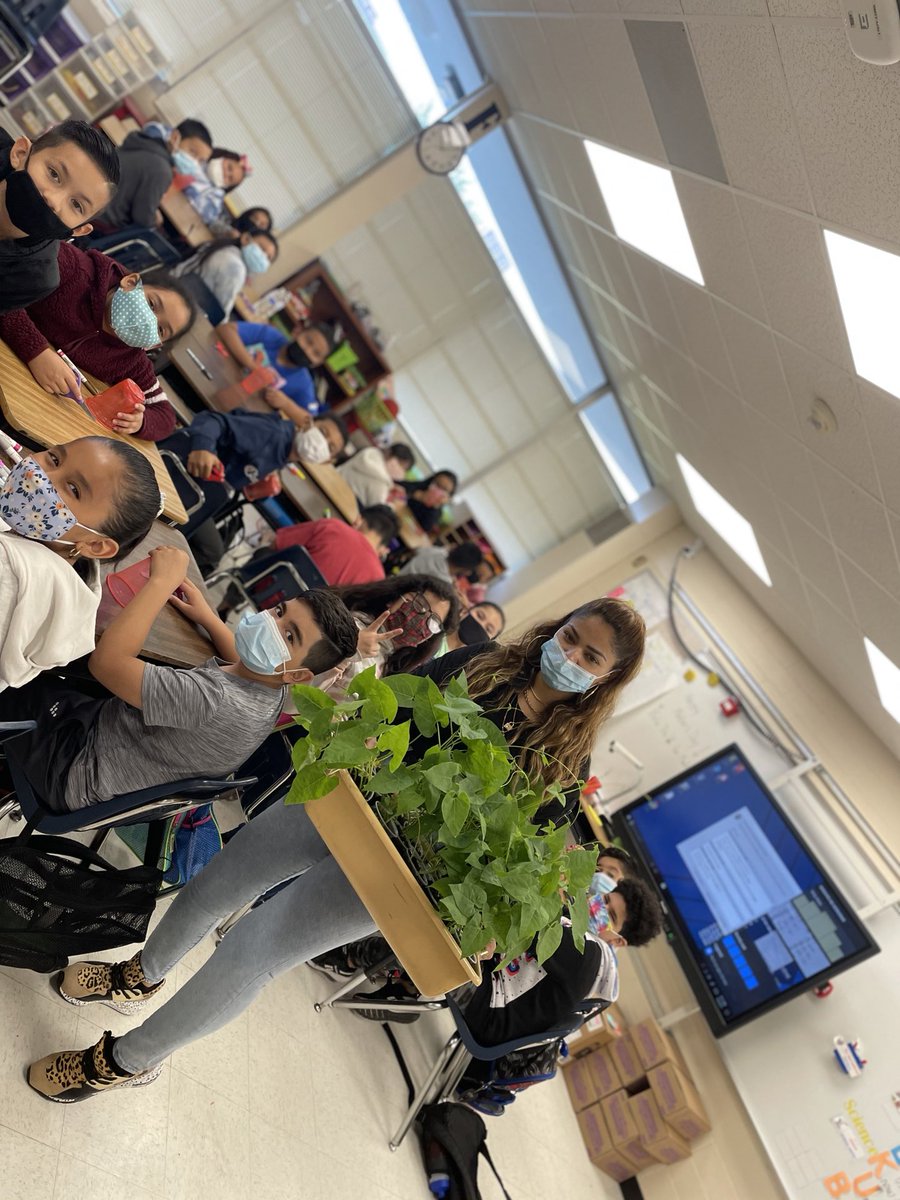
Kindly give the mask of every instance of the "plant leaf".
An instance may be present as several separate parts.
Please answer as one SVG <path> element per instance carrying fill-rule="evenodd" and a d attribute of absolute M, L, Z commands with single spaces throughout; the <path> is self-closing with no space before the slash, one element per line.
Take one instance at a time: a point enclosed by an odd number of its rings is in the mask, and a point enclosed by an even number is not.
<path fill-rule="evenodd" d="M 356 695 L 363 698 L 362 717 L 369 721 L 393 721 L 397 714 L 398 708 L 397 698 L 391 688 L 377 677 L 375 667 L 372 666 L 353 678 L 351 686 Z"/>
<path fill-rule="evenodd" d="M 539 964 L 546 962 L 557 950 L 561 942 L 563 934 L 563 928 L 560 922 L 555 922 L 540 933 L 537 942 L 536 953 Z"/>
<path fill-rule="evenodd" d="M 378 735 L 377 744 L 378 750 L 389 751 L 392 755 L 390 767 L 390 772 L 395 772 L 401 765 L 409 746 L 410 736 L 410 720 L 401 723 L 388 726 Z"/>
<path fill-rule="evenodd" d="M 567 885 L 570 893 L 573 897 L 587 889 L 596 870 L 597 852 L 597 846 L 589 848 L 585 847 L 578 847 L 568 852 L 565 857 L 565 871 Z"/>
<path fill-rule="evenodd" d="M 285 804 L 300 804 L 327 795 L 338 786 L 339 780 L 337 774 L 328 772 L 321 763 L 314 763 L 309 766 L 305 767 L 296 774 L 290 790 L 285 800 Z"/>
<path fill-rule="evenodd" d="M 383 681 L 394 694 L 400 707 L 411 708 L 416 696 L 424 689 L 424 682 L 422 677 L 409 674 L 398 674 L 387 677 Z"/>
<path fill-rule="evenodd" d="M 371 761 L 376 757 L 376 750 L 366 745 L 367 740 L 376 735 L 379 727 L 376 722 L 366 722 L 359 719 L 346 722 L 336 730 L 322 756 L 322 761 L 334 766 L 347 767 L 355 767 Z"/>
<path fill-rule="evenodd" d="M 461 769 L 458 763 L 451 761 L 444 761 L 425 770 L 424 774 L 429 783 L 440 792 L 446 792 L 453 787 L 454 781 L 460 773 Z"/>
<path fill-rule="evenodd" d="M 460 834 L 470 810 L 470 801 L 466 793 L 451 790 L 444 793 L 441 810 L 444 821 L 451 832 L 455 836 Z M 441 768 L 433 768 L 434 771 Z"/>
<path fill-rule="evenodd" d="M 326 693 L 317 688 L 306 685 L 296 684 L 292 689 L 292 695 L 299 723 L 304 724 L 311 719 L 322 709 L 334 710 L 335 704 L 334 699 Z"/>
<path fill-rule="evenodd" d="M 390 767 L 386 765 L 381 767 L 371 778 L 366 781 L 366 792 L 376 795 L 383 796 L 396 794 L 411 786 L 417 778 L 409 769 L 402 766 L 395 771 Z"/>

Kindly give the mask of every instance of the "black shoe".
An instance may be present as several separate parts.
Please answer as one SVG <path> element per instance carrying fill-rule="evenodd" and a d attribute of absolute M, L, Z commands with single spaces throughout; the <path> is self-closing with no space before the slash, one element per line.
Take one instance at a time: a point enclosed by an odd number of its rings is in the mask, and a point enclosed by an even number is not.
<path fill-rule="evenodd" d="M 372 993 L 356 993 L 353 997 L 353 1001 L 387 1001 L 393 1004 L 407 1004 L 411 1006 L 420 1002 L 417 995 L 409 992 L 399 981 L 389 980 L 383 987 Z M 402 1024 L 409 1024 L 418 1020 L 421 1015 L 420 1011 L 398 1012 L 375 1007 L 371 1009 L 358 1010 L 353 1009 L 354 1014 L 360 1018 L 378 1022 L 388 1022 Z"/>

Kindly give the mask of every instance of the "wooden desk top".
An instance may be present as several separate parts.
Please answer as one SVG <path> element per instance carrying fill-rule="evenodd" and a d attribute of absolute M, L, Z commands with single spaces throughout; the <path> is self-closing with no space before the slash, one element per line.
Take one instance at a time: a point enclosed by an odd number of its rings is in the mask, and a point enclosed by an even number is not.
<path fill-rule="evenodd" d="M 339 515 L 352 524 L 359 518 L 359 509 L 357 499 L 346 481 L 331 463 L 315 464 L 302 461 L 297 466 L 307 474 L 330 502 Z"/>
<path fill-rule="evenodd" d="M 172 185 L 164 194 L 160 203 L 160 208 L 166 217 L 190 246 L 198 247 L 213 239 L 213 235 L 207 226 L 183 192 Z"/>
<path fill-rule="evenodd" d="M 165 494 L 164 516 L 177 523 L 186 522 L 187 515 L 155 443 L 116 433 L 101 425 L 72 400 L 48 393 L 36 382 L 26 366 L 4 342 L 0 341 L 0 408 L 11 427 L 28 439 L 44 446 L 64 443 L 85 436 L 103 436 L 127 442 L 141 452 L 152 465 L 161 492 Z"/>
<path fill-rule="evenodd" d="M 236 396 L 233 403 L 216 395 L 221 390 L 239 383 L 243 376 L 242 370 L 229 354 L 223 355 L 215 348 L 218 340 L 215 330 L 204 314 L 198 313 L 195 323 L 189 333 L 183 336 L 169 352 L 170 362 L 212 411 L 226 412 L 236 407 L 243 407 L 250 411 L 271 414 L 274 410 L 259 396 L 242 393 L 239 400 Z M 206 376 L 194 360 L 189 350 L 198 358 L 212 378 Z"/>
<path fill-rule="evenodd" d="M 180 667 L 189 667 L 200 665 L 215 653 L 210 640 L 184 616 L 168 603 L 156 619 L 142 648 L 142 657 Z M 158 520 L 146 538 L 116 566 L 101 567 L 101 577 L 105 580 L 107 575 L 139 562 L 147 557 L 150 551 L 164 545 L 186 550 L 190 557 L 187 577 L 207 594 L 201 576 L 184 535 Z M 104 585 L 97 616 L 96 629 L 98 637 L 121 609 Z"/>
<path fill-rule="evenodd" d="M 394 505 L 394 510 L 400 524 L 399 535 L 400 539 L 408 549 L 416 550 L 431 546 L 432 542 L 428 535 L 423 531 L 407 505 Z"/>

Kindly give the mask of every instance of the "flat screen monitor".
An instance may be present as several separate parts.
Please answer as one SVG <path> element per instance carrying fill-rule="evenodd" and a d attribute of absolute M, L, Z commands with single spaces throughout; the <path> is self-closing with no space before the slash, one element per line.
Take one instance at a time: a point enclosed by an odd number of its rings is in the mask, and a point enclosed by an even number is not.
<path fill-rule="evenodd" d="M 627 847 L 658 886 L 667 908 L 667 934 L 715 1035 L 720 1036 L 825 981 L 879 951 L 878 947 L 736 744 L 732 745 L 622 808 L 612 822 Z"/>

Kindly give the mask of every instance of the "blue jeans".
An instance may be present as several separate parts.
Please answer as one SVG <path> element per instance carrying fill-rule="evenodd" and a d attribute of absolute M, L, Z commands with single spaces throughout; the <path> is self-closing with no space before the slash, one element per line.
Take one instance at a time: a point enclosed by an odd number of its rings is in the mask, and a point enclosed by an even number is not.
<path fill-rule="evenodd" d="M 226 1025 L 246 1009 L 272 978 L 319 954 L 374 932 L 375 925 L 301 807 L 277 803 L 245 826 L 177 896 L 144 947 L 141 958 L 145 978 L 154 983 L 168 974 L 179 960 L 226 917 L 282 881 L 293 882 L 241 919 L 229 932 L 203 967 L 162 1007 L 116 1042 L 113 1055 L 121 1068 L 133 1074 L 152 1068 L 177 1049 Z"/>

